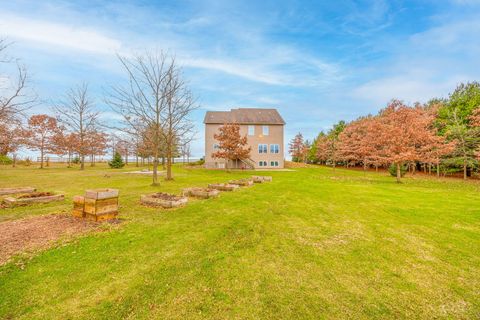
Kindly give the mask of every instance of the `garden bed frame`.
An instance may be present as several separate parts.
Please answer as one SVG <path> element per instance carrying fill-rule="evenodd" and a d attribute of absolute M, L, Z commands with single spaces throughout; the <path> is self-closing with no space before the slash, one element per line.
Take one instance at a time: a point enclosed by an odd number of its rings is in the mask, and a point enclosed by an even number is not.
<path fill-rule="evenodd" d="M 254 183 L 256 183 L 271 182 L 272 180 L 272 176 L 253 176 L 251 177 Z"/>
<path fill-rule="evenodd" d="M 18 187 L 16 188 L 0 188 L 0 196 L 14 194 L 22 194 L 31 193 L 36 191 L 36 188 L 30 187 Z"/>
<path fill-rule="evenodd" d="M 63 201 L 64 199 L 64 195 L 62 194 L 51 194 L 53 195 L 49 195 L 34 197 L 27 197 L 23 198 L 17 197 L 8 197 L 4 198 L 4 203 L 8 206 L 10 207 L 19 206 L 29 205 L 37 203 L 47 203 L 57 201 Z"/>
<path fill-rule="evenodd" d="M 220 191 L 216 189 L 194 187 L 191 188 L 187 188 L 183 190 L 183 194 L 184 196 L 188 196 L 200 198 L 205 199 L 211 198 L 218 197 Z"/>
<path fill-rule="evenodd" d="M 140 201 L 143 205 L 157 207 L 168 208 L 172 208 L 179 207 L 184 205 L 188 202 L 188 198 L 184 196 L 179 196 L 171 194 L 164 193 L 164 195 L 168 195 L 169 196 L 174 197 L 174 199 L 164 199 L 154 196 L 156 196 L 163 193 L 152 193 L 154 194 L 142 195 Z"/>
<path fill-rule="evenodd" d="M 247 179 L 230 180 L 229 183 L 230 184 L 236 185 L 244 187 L 253 185 L 253 183 L 252 179 L 246 178 Z"/>
<path fill-rule="evenodd" d="M 209 184 L 207 188 L 214 189 L 221 191 L 234 191 L 238 189 L 240 187 L 237 185 L 225 183 L 221 183 L 217 184 Z"/>

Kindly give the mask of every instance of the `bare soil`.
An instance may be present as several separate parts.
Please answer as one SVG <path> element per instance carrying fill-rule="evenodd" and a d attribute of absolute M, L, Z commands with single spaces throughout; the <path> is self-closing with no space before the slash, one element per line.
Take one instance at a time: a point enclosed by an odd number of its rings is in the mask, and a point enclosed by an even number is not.
<path fill-rule="evenodd" d="M 29 252 L 49 247 L 57 241 L 71 238 L 75 235 L 79 235 L 98 228 L 99 224 L 63 215 L 46 215 L 4 222 L 0 222 L 0 265 L 6 264 L 12 256 L 22 252 Z"/>
<path fill-rule="evenodd" d="M 27 194 L 23 194 L 17 197 L 20 199 L 21 198 L 32 198 L 48 196 L 53 196 L 54 194 L 50 192 L 35 192 Z"/>
<path fill-rule="evenodd" d="M 152 194 L 151 197 L 154 198 L 171 201 L 176 201 L 181 199 L 182 197 L 166 193 L 154 193 L 156 194 Z"/>

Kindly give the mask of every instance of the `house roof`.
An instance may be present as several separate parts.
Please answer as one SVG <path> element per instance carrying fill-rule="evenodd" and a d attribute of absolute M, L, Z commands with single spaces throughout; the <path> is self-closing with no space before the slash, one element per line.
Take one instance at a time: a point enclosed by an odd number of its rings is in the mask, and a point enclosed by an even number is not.
<path fill-rule="evenodd" d="M 284 125 L 285 122 L 276 109 L 247 108 L 240 108 L 236 109 L 232 109 L 229 111 L 207 111 L 204 120 L 204 124 L 223 124 L 227 123 L 250 124 L 271 124 Z"/>

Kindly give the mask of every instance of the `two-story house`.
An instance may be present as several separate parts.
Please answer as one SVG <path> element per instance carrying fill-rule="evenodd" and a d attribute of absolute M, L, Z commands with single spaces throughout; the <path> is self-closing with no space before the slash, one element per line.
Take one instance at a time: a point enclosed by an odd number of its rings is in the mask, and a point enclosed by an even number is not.
<path fill-rule="evenodd" d="M 212 158 L 212 153 L 218 149 L 219 144 L 214 138 L 214 134 L 218 132 L 219 127 L 227 123 L 237 123 L 240 127 L 240 132 L 241 136 L 247 136 L 248 145 L 251 147 L 250 159 L 244 160 L 237 160 L 229 162 L 229 168 L 259 169 L 266 168 L 284 168 L 284 128 L 285 122 L 276 109 L 239 108 L 228 111 L 208 111 L 205 116 L 204 122 L 205 126 L 205 168 L 225 168 L 225 160 Z"/>

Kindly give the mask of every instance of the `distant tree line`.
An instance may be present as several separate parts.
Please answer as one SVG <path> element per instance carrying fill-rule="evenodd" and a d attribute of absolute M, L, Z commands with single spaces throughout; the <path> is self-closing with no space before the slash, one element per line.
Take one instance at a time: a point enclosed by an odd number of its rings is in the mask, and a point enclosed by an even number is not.
<path fill-rule="evenodd" d="M 437 175 L 461 172 L 465 180 L 479 168 L 480 150 L 480 85 L 477 81 L 460 85 L 445 99 L 435 98 L 424 104 L 416 103 L 410 106 L 398 100 L 393 100 L 377 114 L 364 116 L 348 123 L 340 121 L 327 132 L 320 132 L 312 142 L 305 141 L 302 134 L 298 133 L 290 142 L 289 149 L 293 161 L 329 165 L 334 168 L 339 165 L 347 166 L 362 166 L 365 170 L 370 167 L 392 167 L 398 182 L 401 178 L 403 169 L 407 167 L 410 171 L 421 170 L 429 173 L 436 172 Z"/>
<path fill-rule="evenodd" d="M 0 78 L 5 80 L 0 85 L 0 163 L 10 162 L 15 166 L 18 151 L 23 147 L 36 151 L 40 154 L 40 169 L 49 164 L 44 161 L 51 154 L 67 158 L 67 166 L 79 162 L 81 171 L 85 169 L 86 158 L 93 166 L 97 157 L 106 155 L 109 148 L 117 164 L 119 156 L 124 157 L 124 161 L 127 165 L 129 156 L 135 156 L 137 164 L 153 163 L 153 184 L 158 184 L 157 171 L 160 161 L 167 173 L 166 180 L 173 179 L 171 168 L 175 157 L 191 157 L 190 144 L 193 134 L 193 124 L 188 118 L 196 107 L 195 100 L 173 56 L 160 52 L 148 52 L 128 58 L 117 56 L 126 76 L 125 83 L 110 88 L 102 99 L 123 120 L 100 122 L 101 114 L 97 107 L 96 99 L 92 97 L 87 83 L 80 84 L 67 91 L 59 101 L 51 102 L 51 114 L 27 114 L 30 108 L 42 104 L 29 85 L 29 78 L 26 67 L 17 60 L 8 58 L 6 51 L 9 45 L 5 40 L 0 39 L 0 65 L 7 64 L 16 66 L 15 71 L 9 73 L 0 67 Z"/>

